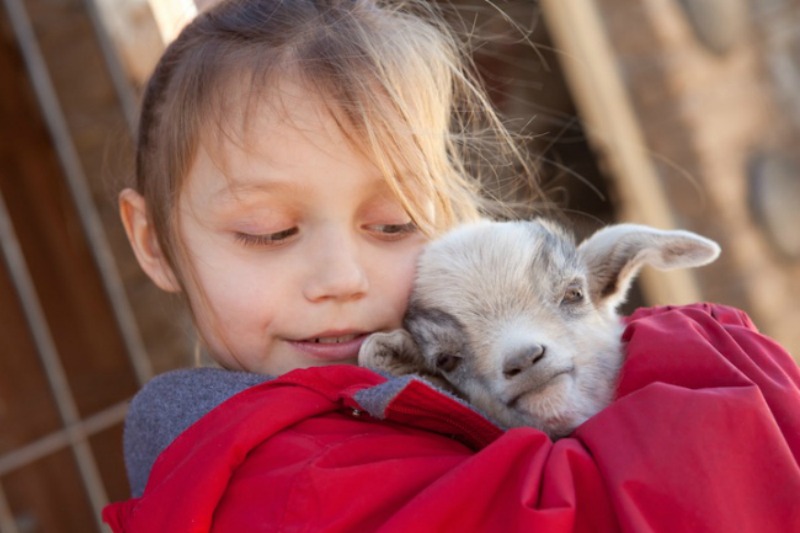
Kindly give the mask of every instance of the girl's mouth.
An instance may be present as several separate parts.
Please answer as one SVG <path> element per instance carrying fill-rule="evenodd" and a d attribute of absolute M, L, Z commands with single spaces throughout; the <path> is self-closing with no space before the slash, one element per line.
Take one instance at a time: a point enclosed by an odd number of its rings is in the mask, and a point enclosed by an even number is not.
<path fill-rule="evenodd" d="M 360 347 L 370 333 L 341 333 L 331 332 L 302 340 L 290 342 L 294 347 L 315 359 L 328 364 L 356 364 Z"/>
<path fill-rule="evenodd" d="M 353 340 L 362 335 L 363 334 L 349 334 L 345 335 L 336 337 L 318 337 L 314 338 L 308 341 L 317 344 L 339 344 L 349 342 Z"/>

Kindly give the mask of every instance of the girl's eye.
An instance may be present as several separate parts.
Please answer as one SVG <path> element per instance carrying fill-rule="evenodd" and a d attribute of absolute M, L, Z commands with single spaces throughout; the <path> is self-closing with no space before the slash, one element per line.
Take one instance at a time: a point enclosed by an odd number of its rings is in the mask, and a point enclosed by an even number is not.
<path fill-rule="evenodd" d="M 247 246 L 266 247 L 279 245 L 299 232 L 298 228 L 295 227 L 269 234 L 259 234 L 255 235 L 246 233 L 236 232 L 235 235 L 236 240 Z"/>
<path fill-rule="evenodd" d="M 394 240 L 399 239 L 405 236 L 416 232 L 417 228 L 416 224 L 412 222 L 409 222 L 404 224 L 376 224 L 368 226 L 369 231 L 374 233 L 385 239 Z"/>

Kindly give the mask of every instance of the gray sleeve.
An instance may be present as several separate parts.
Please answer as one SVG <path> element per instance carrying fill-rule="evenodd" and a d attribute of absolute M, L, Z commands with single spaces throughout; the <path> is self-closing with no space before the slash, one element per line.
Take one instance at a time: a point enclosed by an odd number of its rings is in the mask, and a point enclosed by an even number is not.
<path fill-rule="evenodd" d="M 231 371 L 215 368 L 198 368 L 173 371 L 157 376 L 145 385 L 132 401 L 126 418 L 124 432 L 124 452 L 126 468 L 133 497 L 139 497 L 143 492 L 152 466 L 159 454 L 182 432 L 219 404 L 241 391 L 270 379 L 265 375 Z"/>

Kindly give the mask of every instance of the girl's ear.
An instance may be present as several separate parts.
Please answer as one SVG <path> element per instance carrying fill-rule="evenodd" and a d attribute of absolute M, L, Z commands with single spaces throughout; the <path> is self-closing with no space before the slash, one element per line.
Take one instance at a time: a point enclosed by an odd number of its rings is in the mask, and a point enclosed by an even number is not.
<path fill-rule="evenodd" d="M 148 219 L 145 199 L 135 190 L 129 188 L 122 191 L 119 196 L 119 205 L 120 215 L 132 248 L 141 267 L 150 278 L 159 288 L 168 292 L 180 292 L 180 286 L 166 258 L 162 253 L 155 231 Z"/>

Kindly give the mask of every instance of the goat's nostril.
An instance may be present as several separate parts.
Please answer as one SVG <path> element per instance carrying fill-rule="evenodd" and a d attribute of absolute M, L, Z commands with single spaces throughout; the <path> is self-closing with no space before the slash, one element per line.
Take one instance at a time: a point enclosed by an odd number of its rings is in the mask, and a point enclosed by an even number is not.
<path fill-rule="evenodd" d="M 536 364 L 545 357 L 545 353 L 546 349 L 544 345 L 537 345 L 533 347 L 529 357 L 532 357 L 532 364 Z"/>
<path fill-rule="evenodd" d="M 545 347 L 541 345 L 532 345 L 512 355 L 504 362 L 503 369 L 503 374 L 507 379 L 511 379 L 535 365 L 545 357 Z"/>

